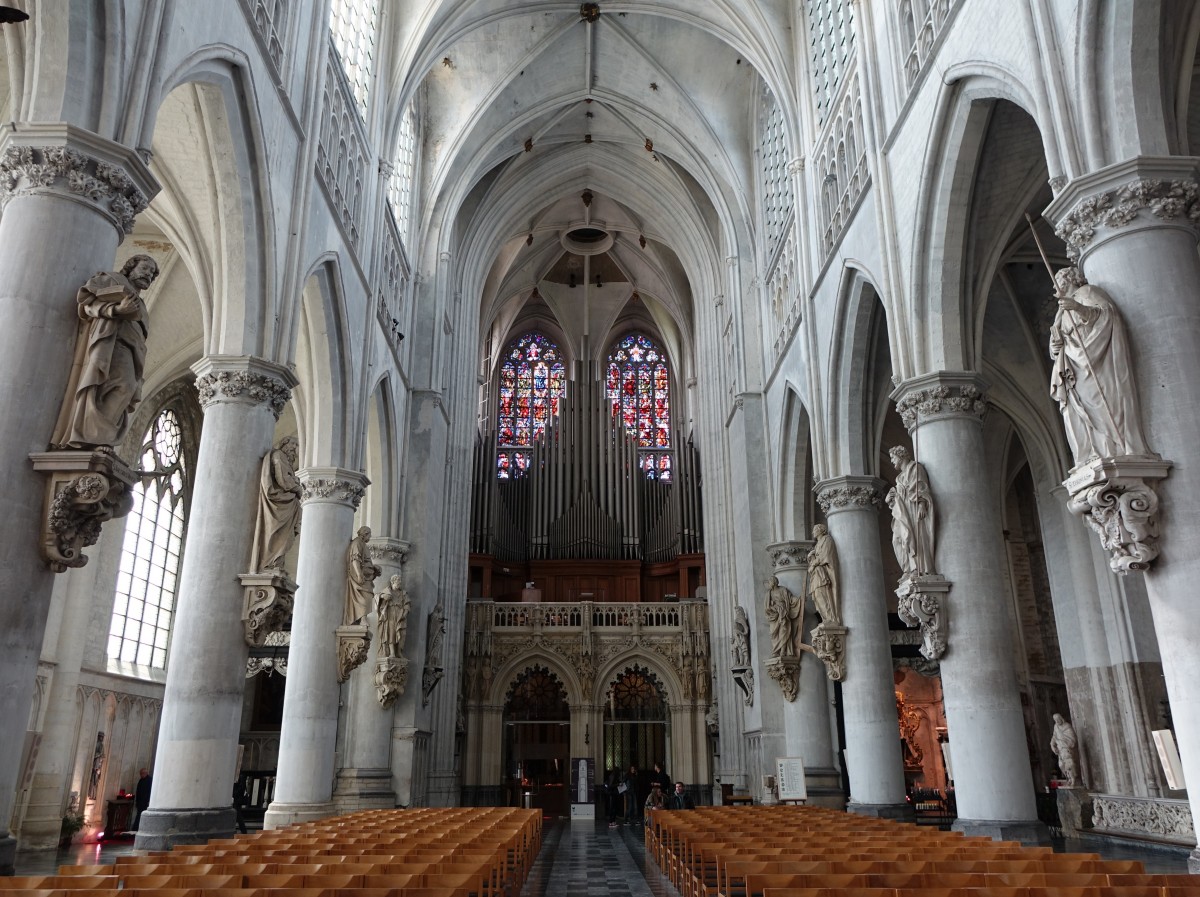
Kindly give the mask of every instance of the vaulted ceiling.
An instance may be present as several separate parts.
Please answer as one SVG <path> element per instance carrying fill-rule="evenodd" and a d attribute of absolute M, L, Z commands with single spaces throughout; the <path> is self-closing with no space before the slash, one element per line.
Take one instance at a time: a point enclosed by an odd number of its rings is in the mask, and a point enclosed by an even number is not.
<path fill-rule="evenodd" d="M 693 341 L 696 294 L 716 288 L 725 257 L 737 254 L 737 242 L 750 239 L 755 110 L 764 84 L 787 99 L 791 77 L 765 65 L 790 67 L 792 42 L 789 3 L 704 1 L 702 17 L 694 0 L 584 4 L 573 2 L 423 2 L 408 0 L 393 23 L 396 52 L 388 63 L 401 79 L 393 93 L 404 101 L 417 97 L 427 126 L 423 160 L 431 229 L 449 234 L 480 310 L 480 331 L 507 333 L 529 316 L 552 315 L 577 354 L 587 344 L 593 353 L 631 318 L 650 322 L 676 353 Z M 581 226 L 600 233 L 589 247 L 563 237 Z"/>

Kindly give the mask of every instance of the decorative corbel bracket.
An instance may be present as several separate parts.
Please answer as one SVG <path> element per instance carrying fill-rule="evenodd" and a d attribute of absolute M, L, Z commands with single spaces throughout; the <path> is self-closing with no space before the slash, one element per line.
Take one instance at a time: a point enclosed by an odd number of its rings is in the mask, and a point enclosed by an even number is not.
<path fill-rule="evenodd" d="M 800 669 L 801 658 L 797 656 L 788 656 L 786 657 L 773 657 L 766 664 L 767 673 L 779 686 L 785 699 L 789 702 L 794 702 L 798 693 L 798 676 Z"/>
<path fill-rule="evenodd" d="M 51 571 L 57 573 L 84 566 L 88 560 L 81 550 L 96 543 L 104 521 L 126 516 L 133 508 L 132 488 L 138 480 L 138 474 L 115 455 L 110 448 L 34 452 L 30 457 L 35 470 L 47 476 L 41 537 L 42 555 Z"/>
<path fill-rule="evenodd" d="M 1110 555 L 1109 566 L 1117 574 L 1147 570 L 1159 553 L 1158 497 L 1154 487 L 1154 482 L 1166 477 L 1173 464 L 1157 455 L 1127 455 L 1117 457 L 1095 458 L 1075 468 L 1063 484 L 1070 496 L 1066 505 L 1070 511 L 1083 519 L 1096 533 L 1103 547 Z"/>
<path fill-rule="evenodd" d="M 388 708 L 404 693 L 407 682 L 408 659 L 401 657 L 384 657 L 378 659 L 376 663 L 374 677 L 378 701 L 382 707 Z"/>
<path fill-rule="evenodd" d="M 269 634 L 289 629 L 297 584 L 280 571 L 264 571 L 257 573 L 240 574 L 238 578 L 244 589 L 244 598 L 242 619 L 244 627 L 244 638 L 247 645 L 257 647 L 264 645 Z"/>
<path fill-rule="evenodd" d="M 748 667 L 732 667 L 731 672 L 735 683 L 739 688 L 743 695 L 743 699 L 746 706 L 753 706 L 754 700 L 754 676 L 752 668 Z"/>
<path fill-rule="evenodd" d="M 428 706 L 432 692 L 444 675 L 444 669 L 439 666 L 426 666 L 423 671 L 422 680 L 422 706 Z"/>
<path fill-rule="evenodd" d="M 843 681 L 845 674 L 845 641 L 848 628 L 822 622 L 811 631 L 812 648 L 814 655 L 825 664 L 827 675 L 831 681 Z"/>
<path fill-rule="evenodd" d="M 946 652 L 948 645 L 948 623 L 945 598 L 952 584 L 940 575 L 922 575 L 902 578 L 896 593 L 898 597 L 898 616 L 910 627 L 920 627 L 923 638 L 921 653 L 927 660 L 938 661 Z"/>
<path fill-rule="evenodd" d="M 371 641 L 371 635 L 368 627 L 363 623 L 339 626 L 336 630 L 336 646 L 338 666 L 338 683 L 345 683 L 351 672 L 367 660 Z"/>

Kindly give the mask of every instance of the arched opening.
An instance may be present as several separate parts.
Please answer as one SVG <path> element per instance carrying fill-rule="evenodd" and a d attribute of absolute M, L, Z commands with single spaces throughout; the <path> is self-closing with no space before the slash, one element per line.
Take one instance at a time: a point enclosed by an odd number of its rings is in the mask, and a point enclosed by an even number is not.
<path fill-rule="evenodd" d="M 565 815 L 567 810 L 570 744 L 570 713 L 566 690 L 558 676 L 543 666 L 532 666 L 518 675 L 506 695 L 503 714 L 504 777 L 509 790 L 507 804 L 523 806 L 527 799 L 531 806 L 539 808 L 548 816 Z"/>
<path fill-rule="evenodd" d="M 655 763 L 662 763 L 669 755 L 670 737 L 665 689 L 654 673 L 639 665 L 630 665 L 613 679 L 607 692 L 604 710 L 604 767 L 627 770 L 632 766 L 636 767 L 637 790 L 643 798 L 648 788 L 649 774 Z"/>

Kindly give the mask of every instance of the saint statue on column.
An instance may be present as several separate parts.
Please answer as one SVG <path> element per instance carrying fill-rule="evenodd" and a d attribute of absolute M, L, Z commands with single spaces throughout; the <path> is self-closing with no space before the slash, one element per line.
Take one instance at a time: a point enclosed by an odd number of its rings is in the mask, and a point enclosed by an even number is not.
<path fill-rule="evenodd" d="M 141 399 L 149 314 L 140 293 L 151 286 L 159 273 L 158 264 L 148 255 L 134 255 L 128 259 L 119 272 L 101 272 L 94 275 L 80 288 L 76 296 L 78 317 L 81 321 L 66 393 L 50 443 L 54 448 L 75 449 L 118 446 L 128 430 L 131 414 Z"/>
<path fill-rule="evenodd" d="M 814 607 L 821 618 L 821 622 L 833 626 L 842 626 L 838 585 L 838 561 L 836 547 L 825 525 L 819 524 L 813 527 L 814 546 L 807 554 L 808 584 L 808 592 L 812 598 Z"/>
<path fill-rule="evenodd" d="M 347 551 L 347 581 L 343 625 L 353 625 L 368 615 L 372 605 L 372 592 L 374 581 L 382 570 L 370 560 L 368 545 L 371 535 L 370 527 L 363 526 L 359 528 Z"/>
<path fill-rule="evenodd" d="M 905 575 L 909 577 L 934 574 L 934 513 L 932 497 L 927 474 L 923 465 L 913 459 L 904 447 L 898 446 L 890 449 L 889 456 L 898 473 L 895 485 L 887 494 L 886 501 L 892 512 L 892 544 L 897 559 Z"/>
<path fill-rule="evenodd" d="M 402 585 L 402 577 L 397 574 L 390 577 L 388 587 L 376 595 L 375 602 L 377 616 L 378 654 L 380 658 L 401 657 L 407 627 L 407 620 L 411 607 L 411 600 Z"/>
<path fill-rule="evenodd" d="M 1055 274 L 1056 298 L 1059 307 L 1051 329 L 1050 352 L 1053 363 L 1051 375 L 1051 395 L 1058 402 L 1076 466 L 1097 457 L 1150 454 L 1141 428 L 1131 354 L 1123 321 L 1110 295 L 1101 288 L 1087 283 L 1079 269 L 1073 266 L 1061 269 Z"/>
<path fill-rule="evenodd" d="M 296 466 L 299 461 L 299 443 L 295 436 L 286 436 L 263 457 L 260 473 L 258 509 L 251 563 L 251 572 L 282 569 L 284 559 L 299 532 L 300 526 L 302 486 L 296 474 Z"/>
<path fill-rule="evenodd" d="M 802 601 L 796 602 L 791 592 L 779 582 L 777 576 L 772 576 L 768 584 L 765 615 L 769 624 L 772 652 L 774 657 L 790 657 L 797 656 L 796 643 L 803 635 L 799 633 L 803 611 Z"/>

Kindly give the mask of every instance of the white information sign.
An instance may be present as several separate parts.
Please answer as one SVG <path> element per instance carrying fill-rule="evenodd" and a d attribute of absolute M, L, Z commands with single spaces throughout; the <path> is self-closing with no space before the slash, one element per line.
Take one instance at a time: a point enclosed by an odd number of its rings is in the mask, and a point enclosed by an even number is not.
<path fill-rule="evenodd" d="M 776 758 L 777 771 L 776 778 L 778 798 L 781 802 L 786 801 L 806 801 L 807 797 L 804 763 L 802 758 Z"/>
<path fill-rule="evenodd" d="M 1151 731 L 1151 733 L 1169 786 L 1173 790 L 1181 790 L 1186 787 L 1180 758 L 1172 732 L 1168 729 Z"/>

